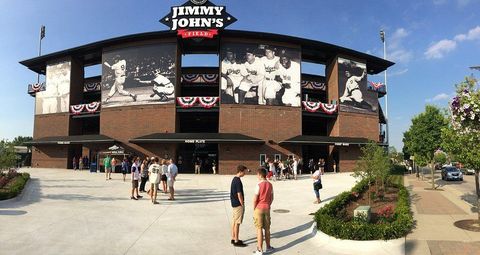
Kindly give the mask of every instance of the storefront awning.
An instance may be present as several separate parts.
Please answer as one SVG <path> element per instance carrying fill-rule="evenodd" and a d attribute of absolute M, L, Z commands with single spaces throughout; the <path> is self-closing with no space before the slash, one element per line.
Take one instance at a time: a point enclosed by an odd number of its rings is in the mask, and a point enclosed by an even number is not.
<path fill-rule="evenodd" d="M 101 135 L 82 135 L 78 136 L 66 136 L 46 137 L 37 139 L 24 143 L 24 145 L 59 145 L 80 144 L 101 144 L 99 143 L 106 144 L 112 144 L 116 142 L 114 139 L 107 136 Z"/>
<path fill-rule="evenodd" d="M 328 136 L 315 136 L 299 135 L 286 140 L 279 143 L 281 145 L 287 145 L 291 144 L 296 145 L 333 145 L 340 146 L 359 145 L 363 145 L 368 144 L 371 140 L 364 138 L 338 137 Z"/>
<path fill-rule="evenodd" d="M 262 140 L 252 137 L 236 133 L 157 133 L 135 138 L 130 140 L 131 143 L 139 144 L 146 143 L 193 143 L 191 144 L 200 143 L 239 143 L 262 144 L 266 143 Z"/>

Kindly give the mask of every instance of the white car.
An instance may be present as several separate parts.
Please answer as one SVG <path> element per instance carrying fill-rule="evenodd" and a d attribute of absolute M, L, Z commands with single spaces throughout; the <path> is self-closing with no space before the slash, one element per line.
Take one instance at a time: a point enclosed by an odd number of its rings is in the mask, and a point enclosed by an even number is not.
<path fill-rule="evenodd" d="M 463 170 L 462 168 L 462 173 L 463 171 L 465 175 L 473 175 L 475 174 L 475 170 L 474 169 L 470 169 L 464 168 Z"/>

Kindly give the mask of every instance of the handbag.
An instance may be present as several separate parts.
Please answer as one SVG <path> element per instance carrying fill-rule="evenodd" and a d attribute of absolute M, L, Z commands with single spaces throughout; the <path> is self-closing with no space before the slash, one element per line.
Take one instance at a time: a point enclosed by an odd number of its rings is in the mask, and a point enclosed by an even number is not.
<path fill-rule="evenodd" d="M 319 190 L 323 188 L 321 181 L 320 180 L 316 182 L 315 181 L 313 185 L 315 190 Z"/>

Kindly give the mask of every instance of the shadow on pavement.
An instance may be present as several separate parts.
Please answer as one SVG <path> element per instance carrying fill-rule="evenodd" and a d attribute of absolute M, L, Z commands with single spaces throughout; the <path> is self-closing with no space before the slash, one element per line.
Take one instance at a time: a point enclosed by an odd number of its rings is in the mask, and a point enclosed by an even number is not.
<path fill-rule="evenodd" d="M 466 193 L 461 196 L 461 198 L 462 200 L 467 202 L 468 203 L 472 206 L 471 208 L 471 212 L 476 213 L 478 212 L 477 201 L 477 197 L 475 193 L 473 192 L 471 193 Z"/>
<path fill-rule="evenodd" d="M 40 183 L 40 179 L 36 178 L 31 178 L 27 183 L 19 197 L 13 199 L 9 201 L 0 201 L 0 208 L 18 208 L 26 206 L 30 204 L 36 203 L 40 201 L 40 198 L 42 194 L 41 191 Z"/>
<path fill-rule="evenodd" d="M 22 210 L 0 210 L 0 215 L 13 216 L 15 216 L 27 214 L 27 212 Z"/>
<path fill-rule="evenodd" d="M 313 223 L 313 221 L 311 221 L 306 223 L 290 229 L 279 231 L 280 232 L 271 233 L 271 240 L 281 238 L 299 233 L 305 231 L 310 228 Z M 309 231 L 307 234 L 301 237 L 282 246 L 278 247 L 276 246 L 274 242 L 272 242 L 272 246 L 276 247 L 275 248 L 275 252 L 285 250 L 305 241 L 313 237 L 312 236 Z M 243 241 L 246 244 L 255 244 L 256 242 L 256 237 L 248 239 Z"/>
<path fill-rule="evenodd" d="M 175 190 L 175 201 L 171 201 L 170 203 L 183 204 L 206 203 L 207 202 L 216 202 L 228 200 L 230 199 L 230 193 L 225 191 L 219 191 L 215 189 L 182 189 L 180 190 Z"/>

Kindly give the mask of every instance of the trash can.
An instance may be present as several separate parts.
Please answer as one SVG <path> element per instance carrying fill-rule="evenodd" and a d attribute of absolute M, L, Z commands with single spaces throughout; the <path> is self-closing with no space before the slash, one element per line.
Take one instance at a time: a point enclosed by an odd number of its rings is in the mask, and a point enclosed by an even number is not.
<path fill-rule="evenodd" d="M 90 165 L 90 172 L 93 173 L 95 172 L 96 174 L 97 170 L 97 164 L 94 162 L 93 161 Z"/>

